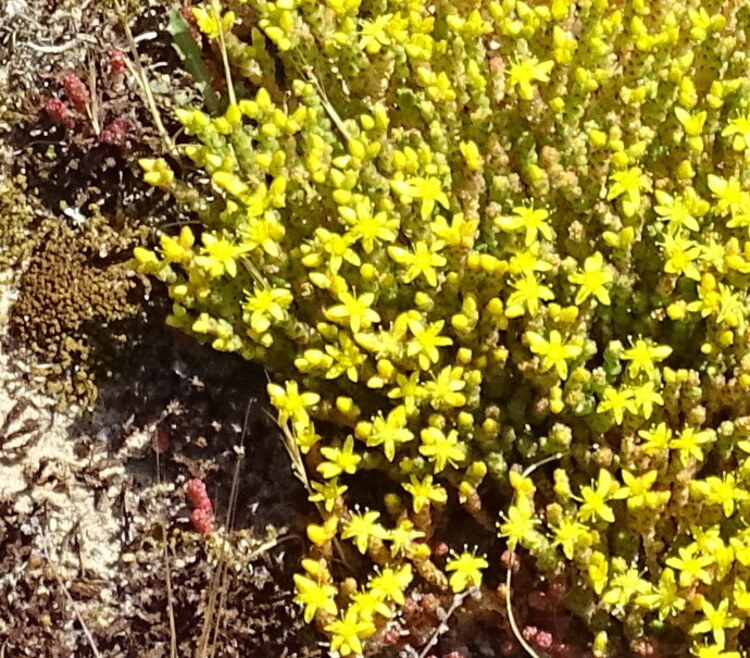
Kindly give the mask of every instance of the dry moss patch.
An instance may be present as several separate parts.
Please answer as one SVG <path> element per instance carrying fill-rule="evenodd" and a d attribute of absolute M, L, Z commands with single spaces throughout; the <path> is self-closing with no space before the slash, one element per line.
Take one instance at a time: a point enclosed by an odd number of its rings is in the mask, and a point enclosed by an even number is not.
<path fill-rule="evenodd" d="M 137 316 L 142 308 L 143 289 L 125 264 L 132 246 L 140 239 L 144 239 L 145 229 L 126 227 L 116 231 L 102 220 L 93 220 L 78 230 L 59 223 L 49 228 L 32 253 L 29 264 L 19 281 L 19 297 L 11 310 L 9 332 L 12 343 L 29 351 L 33 358 L 33 380 L 50 392 L 60 394 L 60 405 L 65 406 L 74 401 L 84 406 L 96 398 L 95 372 L 106 376 L 108 363 L 117 347 L 127 342 L 126 323 Z"/>

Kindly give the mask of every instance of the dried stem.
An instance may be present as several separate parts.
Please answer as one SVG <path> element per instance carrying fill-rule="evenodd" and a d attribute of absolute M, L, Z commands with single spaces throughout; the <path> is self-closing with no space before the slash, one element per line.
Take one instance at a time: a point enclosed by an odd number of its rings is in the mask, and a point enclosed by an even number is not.
<path fill-rule="evenodd" d="M 87 113 L 92 124 L 95 133 L 98 137 L 101 133 L 101 129 L 99 121 L 99 106 L 97 88 L 97 78 L 95 64 L 93 59 L 89 59 L 88 76 L 90 102 L 87 106 Z"/>
<path fill-rule="evenodd" d="M 520 631 L 515 618 L 511 601 L 511 591 L 512 573 L 515 556 L 516 540 L 512 540 L 508 542 L 509 555 L 509 559 L 506 576 L 506 585 L 505 600 L 508 617 L 512 632 L 527 654 L 533 658 L 540 658 L 533 648 L 525 639 Z M 536 469 L 548 463 L 561 458 L 564 453 L 555 453 L 528 467 L 522 474 L 523 478 L 527 477 Z"/>
<path fill-rule="evenodd" d="M 438 625 L 434 630 L 429 639 L 418 656 L 418 658 L 425 658 L 428 653 L 437 642 L 440 636 L 448 630 L 447 621 L 462 604 L 468 596 L 478 592 L 478 588 L 473 587 L 459 594 L 454 595 L 452 603 L 445 615 Z"/>
<path fill-rule="evenodd" d="M 227 572 L 226 555 L 228 546 L 226 538 L 233 528 L 236 511 L 241 465 L 245 455 L 244 443 L 249 425 L 250 412 L 255 401 L 252 397 L 246 406 L 242 432 L 239 445 L 234 447 L 238 458 L 234 469 L 227 515 L 226 527 L 222 538 L 221 549 L 218 560 L 218 564 L 211 580 L 208 604 L 197 652 L 197 658 L 211 657 L 215 655 L 218 635 L 221 625 L 222 614 L 226 592 L 226 585 L 225 580 Z"/>
<path fill-rule="evenodd" d="M 170 658 L 177 658 L 177 639 L 176 626 L 174 614 L 174 599 L 172 581 L 171 561 L 169 551 L 169 544 L 165 537 L 164 546 L 164 555 L 167 596 L 167 614 L 170 632 Z M 159 450 L 155 450 L 157 481 L 157 485 L 161 486 L 161 475 L 160 454 Z"/>
<path fill-rule="evenodd" d="M 54 576 L 61 588 L 73 611 L 75 616 L 79 623 L 92 651 L 94 658 L 102 658 L 97 648 L 93 635 L 81 615 L 79 611 L 76 603 L 65 584 L 52 563 L 50 555 L 47 546 L 46 535 L 41 534 L 41 544 L 43 553 Z"/>
<path fill-rule="evenodd" d="M 313 495 L 314 491 L 309 480 L 303 458 L 288 422 L 283 424 L 279 423 L 278 419 L 268 414 L 281 430 L 282 441 L 290 459 L 292 471 L 295 476 L 303 485 L 309 496 Z M 345 552 L 337 535 L 333 540 L 334 545 L 339 554 L 339 558 L 346 568 L 353 572 L 353 567 L 347 559 Z M 320 503 L 316 503 L 315 505 L 321 518 L 325 520 L 324 509 Z M 270 376 L 266 370 L 266 377 L 270 382 Z"/>
<path fill-rule="evenodd" d="M 131 53 L 134 64 L 131 64 L 129 60 L 125 60 L 127 66 L 129 71 L 138 82 L 155 125 L 164 143 L 166 150 L 171 154 L 175 154 L 175 147 L 173 142 L 166 130 L 162 121 L 161 116 L 152 93 L 146 72 L 141 62 L 137 47 L 130 29 L 127 18 L 119 0 L 115 0 L 115 4 L 116 10 L 120 18 Z"/>
<path fill-rule="evenodd" d="M 236 97 L 231 73 L 221 17 L 219 0 L 212 0 L 211 5 L 212 16 L 218 28 L 219 45 L 223 64 L 230 105 L 237 105 Z"/>

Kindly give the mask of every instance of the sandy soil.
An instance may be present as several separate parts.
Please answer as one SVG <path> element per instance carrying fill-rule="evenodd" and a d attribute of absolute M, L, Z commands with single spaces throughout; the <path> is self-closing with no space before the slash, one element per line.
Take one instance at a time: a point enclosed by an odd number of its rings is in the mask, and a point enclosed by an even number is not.
<path fill-rule="evenodd" d="M 39 390 L 46 372 L 23 345 L 7 340 L 9 319 L 26 261 L 0 273 L 0 658 L 18 657 L 303 656 L 322 655 L 315 632 L 304 624 L 292 597 L 292 578 L 302 551 L 306 511 L 315 514 L 291 473 L 283 446 L 264 409 L 264 372 L 238 359 L 216 354 L 164 328 L 157 289 L 130 327 L 138 348 L 110 361 L 108 377 L 97 380 L 100 396 L 91 408 L 56 411 L 58 401 Z M 59 93 L 61 76 L 70 71 L 106 70 L 109 50 L 128 48 L 111 3 L 92 0 L 0 0 L 0 91 L 0 139 L 0 180 L 21 180 L 36 215 L 27 227 L 30 253 L 41 236 L 35 233 L 44 222 L 83 222 L 93 213 L 116 219 L 125 211 L 132 221 L 164 222 L 170 212 L 136 186 L 133 160 L 139 148 L 159 143 L 137 91 L 116 81 L 101 90 L 98 122 L 81 120 L 77 132 L 62 133 L 43 112 L 44 100 Z M 165 73 L 176 57 L 167 37 L 164 10 L 131 1 L 131 26 L 148 63 L 158 102 L 166 112 L 176 96 L 189 94 L 182 79 Z M 202 537 L 191 525 L 183 484 L 195 476 L 204 480 L 213 505 L 215 532 Z M 126 117 L 133 129 L 123 144 L 102 146 L 101 130 L 114 115 Z M 230 507 L 232 490 L 238 503 Z"/>

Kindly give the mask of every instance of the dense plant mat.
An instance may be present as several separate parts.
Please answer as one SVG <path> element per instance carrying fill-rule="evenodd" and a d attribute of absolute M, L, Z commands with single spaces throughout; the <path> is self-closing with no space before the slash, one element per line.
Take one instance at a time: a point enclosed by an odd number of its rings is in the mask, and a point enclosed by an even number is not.
<path fill-rule="evenodd" d="M 163 234 L 156 250 L 135 249 L 137 267 L 166 283 L 174 304 L 169 323 L 216 347 L 264 363 L 279 379 L 267 387 L 296 469 L 322 519 L 308 528 L 310 550 L 296 579 L 298 601 L 341 656 L 420 646 L 419 612 L 454 595 L 467 615 L 491 615 L 501 651 L 553 655 L 654 655 L 739 656 L 748 642 L 750 539 L 746 525 L 750 502 L 748 276 L 750 269 L 748 6 L 740 2 L 479 1 L 365 0 L 250 0 L 229 6 L 201 5 L 189 17 L 224 65 L 214 81 L 223 108 L 215 113 L 190 105 L 176 113 L 187 134 L 176 157 L 142 159 L 146 181 L 169 192 L 196 220 Z M 191 180 L 179 171 L 192 162 Z"/>

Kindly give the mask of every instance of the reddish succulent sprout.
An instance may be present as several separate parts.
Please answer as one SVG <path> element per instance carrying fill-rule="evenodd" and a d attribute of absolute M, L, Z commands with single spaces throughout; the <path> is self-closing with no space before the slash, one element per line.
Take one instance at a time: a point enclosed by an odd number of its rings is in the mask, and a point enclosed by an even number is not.
<path fill-rule="evenodd" d="M 44 108 L 49 117 L 56 123 L 63 125 L 71 125 L 73 120 L 69 109 L 63 101 L 57 98 L 51 98 L 46 101 Z"/>
<path fill-rule="evenodd" d="M 213 530 L 213 515 L 209 509 L 195 508 L 190 515 L 190 521 L 194 528 L 199 534 L 203 535 L 211 533 Z"/>
<path fill-rule="evenodd" d="M 551 633 L 533 626 L 526 626 L 522 632 L 523 638 L 538 648 L 544 650 L 548 650 L 552 648 L 554 641 Z"/>
<path fill-rule="evenodd" d="M 162 453 L 169 449 L 170 441 L 168 432 L 162 428 L 158 428 L 155 432 L 152 441 L 152 446 L 155 452 Z M 102 140 L 104 134 L 102 132 Z"/>
<path fill-rule="evenodd" d="M 130 125 L 126 119 L 119 117 L 117 117 L 104 126 L 100 136 L 101 142 L 116 145 L 124 145 Z"/>
<path fill-rule="evenodd" d="M 89 91 L 84 83 L 77 74 L 73 72 L 68 72 L 63 79 L 63 84 L 67 97 L 78 111 L 84 112 L 90 103 Z"/>
<path fill-rule="evenodd" d="M 434 593 L 428 592 L 423 595 L 420 602 L 421 608 L 426 611 L 435 612 L 440 606 L 440 600 Z"/>
<path fill-rule="evenodd" d="M 190 516 L 191 523 L 197 532 L 201 534 L 207 534 L 213 531 L 213 519 L 212 504 L 208 496 L 205 484 L 203 481 L 197 478 L 193 478 L 185 484 L 185 493 L 186 497 L 194 508 Z"/>
<path fill-rule="evenodd" d="M 402 642 L 402 638 L 400 633 L 398 629 L 395 628 L 385 629 L 380 638 L 380 641 L 386 646 L 396 646 Z"/>
<path fill-rule="evenodd" d="M 563 580 L 559 579 L 554 579 L 549 582 L 548 593 L 550 597 L 555 599 L 556 602 L 559 602 L 562 596 L 566 593 L 567 589 L 567 585 Z"/>
<path fill-rule="evenodd" d="M 110 50 L 109 55 L 110 75 L 116 78 L 123 76 L 126 68 L 126 56 L 124 52 L 120 50 Z"/>
<path fill-rule="evenodd" d="M 212 505 L 204 482 L 197 478 L 193 478 L 185 484 L 185 495 L 194 508 L 206 510 L 210 512 L 212 509 Z"/>
<path fill-rule="evenodd" d="M 417 613 L 419 608 L 419 603 L 412 597 L 408 597 L 405 601 L 402 607 L 402 613 L 406 616 L 412 616 Z"/>

